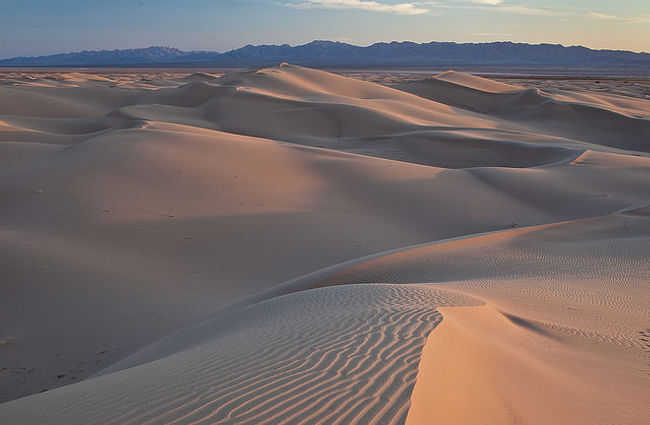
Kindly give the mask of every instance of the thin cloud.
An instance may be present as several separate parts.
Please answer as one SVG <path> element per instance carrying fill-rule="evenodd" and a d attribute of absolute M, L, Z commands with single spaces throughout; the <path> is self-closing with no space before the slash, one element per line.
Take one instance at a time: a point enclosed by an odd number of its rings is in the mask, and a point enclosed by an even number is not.
<path fill-rule="evenodd" d="M 504 0 L 453 0 L 457 3 L 465 3 L 463 4 L 449 5 L 437 4 L 434 2 L 421 2 L 417 4 L 422 5 L 426 4 L 432 7 L 479 10 L 483 10 L 504 13 L 527 15 L 549 16 L 556 15 L 552 10 L 532 7 L 522 6 L 514 4 L 505 3 Z"/>
<path fill-rule="evenodd" d="M 292 1 L 281 1 L 280 4 L 286 7 L 305 9 L 327 9 L 350 10 L 360 10 L 407 15 L 415 15 L 432 14 L 434 9 L 466 9 L 485 10 L 503 13 L 544 16 L 550 16 L 556 14 L 551 10 L 506 3 L 502 0 L 455 0 L 450 5 L 448 2 L 420 0 L 400 3 L 386 3 L 382 1 L 370 0 L 294 0 Z"/>
<path fill-rule="evenodd" d="M 403 15 L 419 15 L 428 13 L 429 9 L 420 6 L 416 3 L 408 2 L 393 4 L 384 3 L 372 0 L 306 0 L 302 1 L 285 3 L 283 4 L 288 7 L 307 9 L 336 9 L 361 10 L 377 12 L 392 13 Z"/>
<path fill-rule="evenodd" d="M 495 8 L 496 9 L 504 12 L 518 14 L 529 15 L 550 16 L 555 14 L 552 11 L 545 9 L 536 8 L 513 5 L 500 5 Z"/>
<path fill-rule="evenodd" d="M 455 0 L 457 1 L 461 1 L 469 3 L 485 4 L 492 5 L 497 5 L 503 3 L 503 0 Z"/>
<path fill-rule="evenodd" d="M 620 22 L 637 23 L 643 23 L 650 22 L 650 18 L 632 18 L 624 17 L 613 15 L 590 11 L 586 16 L 596 19 L 614 21 Z"/>

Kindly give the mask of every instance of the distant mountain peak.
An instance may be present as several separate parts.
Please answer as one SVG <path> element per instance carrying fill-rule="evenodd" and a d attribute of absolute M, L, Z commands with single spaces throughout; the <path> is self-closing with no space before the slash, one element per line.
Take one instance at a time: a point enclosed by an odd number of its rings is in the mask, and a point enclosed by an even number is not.
<path fill-rule="evenodd" d="M 85 66 L 210 66 L 219 67 L 242 66 L 260 67 L 286 62 L 309 66 L 348 67 L 447 67 L 468 65 L 481 66 L 536 66 L 540 67 L 561 66 L 595 68 L 600 66 L 626 68 L 650 69 L 650 53 L 640 53 L 618 50 L 595 50 L 580 46 L 565 46 L 547 43 L 537 44 L 517 43 L 508 41 L 483 43 L 430 42 L 426 43 L 416 43 L 408 41 L 379 42 L 368 46 L 358 46 L 338 41 L 314 40 L 308 43 L 296 46 L 285 45 L 248 45 L 223 53 L 208 51 L 186 51 L 166 46 L 152 46 L 141 48 L 86 51 L 35 57 L 20 57 L 0 60 L 1 67 L 58 66 L 66 67 Z"/>

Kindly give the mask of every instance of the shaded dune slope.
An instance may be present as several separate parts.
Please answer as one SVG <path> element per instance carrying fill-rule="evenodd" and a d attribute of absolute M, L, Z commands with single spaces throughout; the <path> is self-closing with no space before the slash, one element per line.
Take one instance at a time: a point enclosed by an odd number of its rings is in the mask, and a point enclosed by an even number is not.
<path fill-rule="evenodd" d="M 502 85 L 495 88 L 491 82 L 485 83 L 482 78 L 465 76 L 453 77 L 457 73 L 449 72 L 438 77 L 400 86 L 401 89 L 419 96 L 467 110 L 527 125 L 541 132 L 593 144 L 644 152 L 650 151 L 650 123 L 646 104 L 630 99 L 621 99 L 611 95 L 599 97 L 562 92 L 557 93 L 543 92 L 535 88 L 520 88 Z"/>
<path fill-rule="evenodd" d="M 418 367 L 419 356 L 427 335 L 441 321 L 436 307 L 448 305 L 472 305 L 480 302 L 469 297 L 423 285 L 401 285 L 373 284 L 317 289 L 280 297 L 244 308 L 226 317 L 204 324 L 203 333 L 181 352 L 135 368 L 90 379 L 78 384 L 4 404 L 0 411 L 0 419 L 42 423 L 225 423 L 249 424 L 268 423 L 357 423 L 380 424 L 403 423 L 406 417 Z M 63 400 L 75 400 L 64 409 L 59 408 Z"/>

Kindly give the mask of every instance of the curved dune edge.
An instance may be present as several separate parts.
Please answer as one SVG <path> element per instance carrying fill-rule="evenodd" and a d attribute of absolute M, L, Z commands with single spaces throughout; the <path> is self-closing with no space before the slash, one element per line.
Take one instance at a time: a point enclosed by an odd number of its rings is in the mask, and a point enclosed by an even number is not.
<path fill-rule="evenodd" d="M 151 423 L 285 424 L 307 423 L 314 424 L 399 424 L 405 422 L 422 348 L 429 333 L 441 322 L 437 307 L 481 304 L 476 298 L 424 284 L 403 285 L 387 284 L 369 284 L 313 289 L 271 299 L 242 309 L 225 324 L 198 337 L 208 338 L 197 346 L 148 363 L 0 405 L 0 423 L 133 424 Z"/>
<path fill-rule="evenodd" d="M 573 348 L 556 339 L 515 324 L 490 304 L 476 307 L 440 308 L 444 320 L 429 337 L 423 349 L 406 425 L 443 424 L 592 424 L 596 423 L 645 424 L 650 413 L 647 380 L 632 372 L 621 373 L 622 365 L 612 366 L 613 359 Z"/>
<path fill-rule="evenodd" d="M 376 281 L 391 280 L 390 276 L 380 275 L 378 279 L 360 279 L 353 274 L 357 268 L 361 268 L 398 257 L 402 254 L 406 255 L 437 246 L 458 243 L 474 243 L 478 241 L 516 237 L 515 235 L 532 232 L 549 226 L 565 224 L 561 222 L 514 229 L 509 229 L 486 232 L 433 241 L 389 250 L 353 259 L 317 270 L 282 283 L 233 305 L 227 307 L 214 313 L 211 318 L 188 328 L 184 328 L 163 338 L 98 372 L 95 376 L 101 376 L 137 366 L 183 350 L 189 346 L 200 344 L 214 332 L 222 323 L 230 320 L 248 306 L 280 297 L 320 288 L 336 287 L 347 285 L 348 278 L 351 285 L 372 284 Z M 405 284 L 396 278 L 395 283 Z M 427 281 L 428 286 L 434 284 Z M 421 276 L 426 281 L 425 276 Z"/>

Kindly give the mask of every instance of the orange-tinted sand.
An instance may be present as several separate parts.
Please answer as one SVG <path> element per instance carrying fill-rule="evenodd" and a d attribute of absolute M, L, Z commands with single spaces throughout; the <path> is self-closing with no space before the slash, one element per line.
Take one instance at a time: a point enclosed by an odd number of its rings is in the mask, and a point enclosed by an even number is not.
<path fill-rule="evenodd" d="M 390 87 L 315 70 L 284 64 L 271 68 L 218 75 L 207 73 L 6 73 L 0 76 L 0 403 L 0 423 L 35 424 L 143 423 L 322 424 L 646 424 L 650 411 L 650 101 L 585 87 L 576 90 L 524 87 L 451 71 L 431 78 Z"/>

